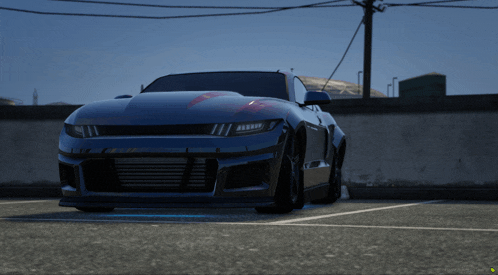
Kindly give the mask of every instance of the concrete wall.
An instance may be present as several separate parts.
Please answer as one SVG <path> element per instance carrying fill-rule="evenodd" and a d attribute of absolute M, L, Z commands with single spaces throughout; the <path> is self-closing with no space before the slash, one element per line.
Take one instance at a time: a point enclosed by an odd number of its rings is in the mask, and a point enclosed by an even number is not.
<path fill-rule="evenodd" d="M 59 179 L 58 168 L 58 140 L 60 132 L 62 129 L 64 120 L 60 119 L 40 120 L 12 120 L 0 120 L 0 140 L 2 144 L 0 148 L 0 184 L 4 185 L 27 184 L 51 184 L 58 183 Z"/>
<path fill-rule="evenodd" d="M 337 122 L 347 135 L 347 149 L 343 171 L 344 184 L 351 187 L 377 186 L 382 187 L 406 187 L 429 186 L 498 188 L 498 112 L 461 112 L 459 113 L 419 113 L 401 114 L 397 113 L 379 114 L 366 114 L 334 115 Z"/>
<path fill-rule="evenodd" d="M 381 186 L 409 187 L 420 186 L 438 186 L 498 188 L 498 98 L 498 94 L 484 96 L 467 96 L 436 98 L 420 98 L 412 100 L 400 99 L 347 99 L 335 101 L 321 109 L 331 113 L 347 136 L 348 147 L 343 169 L 344 183 L 350 187 Z M 39 184 L 58 184 L 58 137 L 62 128 L 64 119 L 79 106 L 0 106 L 0 177 L 0 185 Z"/>

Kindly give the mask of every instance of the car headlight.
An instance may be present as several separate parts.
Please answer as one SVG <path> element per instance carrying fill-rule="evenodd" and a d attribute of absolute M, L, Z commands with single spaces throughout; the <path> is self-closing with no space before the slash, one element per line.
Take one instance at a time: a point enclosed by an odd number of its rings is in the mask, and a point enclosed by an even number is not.
<path fill-rule="evenodd" d="M 65 130 L 68 135 L 74 137 L 79 138 L 83 138 L 94 137 L 99 136 L 99 132 L 97 126 L 81 125 L 75 125 L 65 124 Z"/>
<path fill-rule="evenodd" d="M 273 119 L 275 120 L 270 120 L 236 123 L 208 124 L 204 125 L 199 131 L 193 131 L 199 134 L 206 134 L 218 136 L 237 136 L 257 134 L 273 130 L 282 119 Z M 79 138 L 89 138 L 101 136 L 108 136 L 131 135 L 130 130 L 114 129 L 110 126 L 80 125 L 75 125 L 65 124 L 64 126 L 66 134 L 72 137 Z M 146 126 L 142 129 L 138 129 L 130 128 L 134 135 L 158 135 L 157 131 L 161 127 L 155 126 Z M 185 134 L 183 130 L 179 132 L 173 128 L 160 135 L 166 135 Z M 183 127 L 193 127 L 190 125 L 186 125 Z"/>
<path fill-rule="evenodd" d="M 235 136 L 256 134 L 264 132 L 274 130 L 275 126 L 282 120 L 278 119 L 276 120 L 255 121 L 251 122 L 230 123 L 222 124 L 214 124 L 211 130 L 210 134 L 218 136 Z"/>

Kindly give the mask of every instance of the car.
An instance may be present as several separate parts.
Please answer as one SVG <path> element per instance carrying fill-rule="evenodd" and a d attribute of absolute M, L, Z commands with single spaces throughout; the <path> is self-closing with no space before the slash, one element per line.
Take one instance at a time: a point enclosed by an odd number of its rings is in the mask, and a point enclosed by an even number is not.
<path fill-rule="evenodd" d="M 333 203 L 341 196 L 341 170 L 346 148 L 345 135 L 331 115 L 318 106 L 332 102 L 327 92 L 309 91 L 298 77 L 289 72 L 239 71 L 223 71 L 166 75 L 155 80 L 137 95 L 123 95 L 112 99 L 90 103 L 75 110 L 65 121 L 59 140 L 59 173 L 63 196 L 58 205 L 88 212 L 107 212 L 117 208 L 222 207 L 251 207 L 262 213 L 287 213 L 302 208 L 305 203 Z"/>

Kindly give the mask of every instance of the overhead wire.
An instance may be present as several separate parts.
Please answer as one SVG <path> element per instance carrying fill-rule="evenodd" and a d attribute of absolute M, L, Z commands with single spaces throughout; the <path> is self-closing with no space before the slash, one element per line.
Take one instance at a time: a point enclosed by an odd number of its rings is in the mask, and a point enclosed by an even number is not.
<path fill-rule="evenodd" d="M 263 14 L 277 12 L 287 10 L 306 8 L 327 4 L 345 1 L 346 0 L 335 0 L 331 1 L 328 1 L 298 6 L 283 7 L 279 8 L 262 11 L 231 13 L 202 14 L 190 15 L 168 16 L 164 16 L 160 17 L 156 16 L 145 16 L 123 15 L 97 14 L 75 13 L 67 13 L 47 12 L 19 9 L 14 8 L 0 7 L 0 10 L 5 10 L 35 14 L 50 15 L 76 16 L 97 17 L 127 18 L 142 19 L 171 19 L 190 18 L 213 17 L 229 16 L 246 15 Z"/>
<path fill-rule="evenodd" d="M 459 2 L 466 2 L 471 0 L 437 0 L 439 1 L 435 1 L 417 2 L 413 3 L 399 4 L 402 5 L 416 5 L 433 4 L 442 3 Z M 384 4 L 387 5 L 389 4 Z"/>
<path fill-rule="evenodd" d="M 349 44 L 340 61 L 330 76 L 327 80 L 325 84 L 320 91 L 323 91 L 328 83 L 339 67 L 344 59 L 352 43 L 360 28 L 364 21 L 364 17 L 362 17 L 362 19 L 355 32 Z"/>
<path fill-rule="evenodd" d="M 473 9 L 498 9 L 498 6 L 487 6 L 483 7 L 479 6 L 470 6 L 452 5 L 410 5 L 408 6 L 419 7 L 430 7 L 449 8 L 454 8 Z M 405 5 L 397 5 L 393 7 L 402 6 L 407 6 Z"/>
<path fill-rule="evenodd" d="M 114 2 L 104 1 L 82 0 L 51 0 L 49 1 L 66 2 L 78 3 L 95 4 L 115 5 L 132 6 L 145 7 L 164 8 L 170 8 L 189 9 L 193 8 L 194 9 L 265 9 L 263 10 L 285 8 L 287 7 L 276 7 L 244 6 L 202 6 L 180 5 L 164 5 L 152 4 L 132 3 Z M 320 8 L 325 7 L 354 6 L 351 4 L 346 5 L 319 5 L 321 6 L 316 5 L 304 7 L 302 8 Z M 329 1 L 329 4 L 334 3 L 348 1 L 346 0 L 338 0 L 334 1 Z"/>
<path fill-rule="evenodd" d="M 412 3 L 407 3 L 403 4 L 397 3 L 386 3 L 383 5 L 390 7 L 410 6 L 411 7 L 430 7 L 451 8 L 458 8 L 477 9 L 498 9 L 498 6 L 475 6 L 453 5 L 433 5 L 436 4 L 444 3 L 461 2 L 469 2 L 472 0 L 442 0 L 444 1 L 438 0 L 440 1 L 431 1 Z"/>

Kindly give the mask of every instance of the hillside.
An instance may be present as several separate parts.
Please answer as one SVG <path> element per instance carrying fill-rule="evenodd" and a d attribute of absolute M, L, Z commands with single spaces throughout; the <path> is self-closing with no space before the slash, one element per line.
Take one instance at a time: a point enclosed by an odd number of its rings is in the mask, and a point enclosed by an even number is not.
<path fill-rule="evenodd" d="M 337 98 L 339 97 L 344 98 L 348 98 L 349 96 L 353 98 L 357 97 L 361 97 L 363 93 L 358 94 L 358 84 L 339 80 L 333 80 L 331 79 L 324 90 L 328 92 L 331 98 Z M 307 89 L 313 91 L 317 90 L 321 90 L 323 86 L 327 80 L 327 78 L 323 78 L 303 76 L 298 76 L 305 85 Z M 386 97 L 386 95 L 376 90 L 372 89 L 371 88 L 370 93 L 371 97 Z M 362 85 L 359 86 L 361 91 L 363 89 Z"/>

